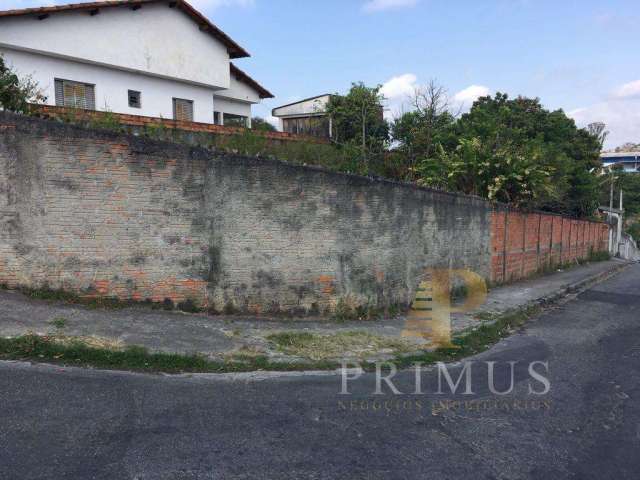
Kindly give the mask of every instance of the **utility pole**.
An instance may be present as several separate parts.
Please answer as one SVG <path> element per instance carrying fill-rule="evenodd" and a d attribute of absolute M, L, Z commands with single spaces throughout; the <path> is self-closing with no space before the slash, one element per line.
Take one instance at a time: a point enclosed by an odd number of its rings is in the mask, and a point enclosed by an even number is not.
<path fill-rule="evenodd" d="M 610 253 L 614 254 L 615 251 L 613 242 L 614 240 L 612 225 L 613 214 L 612 213 L 613 208 L 614 192 L 614 178 L 615 178 L 614 174 L 613 169 L 610 169 L 610 196 L 608 217 L 609 231 L 609 245 Z"/>
<path fill-rule="evenodd" d="M 617 234 L 617 239 L 618 243 L 617 250 L 619 250 L 619 246 L 622 240 L 623 217 L 623 192 L 621 188 L 620 190 L 619 208 L 620 212 L 618 217 Z"/>
<path fill-rule="evenodd" d="M 367 110 L 366 106 L 365 99 L 363 99 L 362 110 L 362 151 L 365 164 L 367 172 L 367 176 L 369 173 L 369 167 L 366 149 L 366 130 Z"/>
<path fill-rule="evenodd" d="M 614 174 L 612 170 L 611 169 L 610 178 L 610 200 L 609 204 L 610 212 L 613 208 L 614 194 Z M 609 221 L 611 218 L 611 211 L 609 214 Z"/>

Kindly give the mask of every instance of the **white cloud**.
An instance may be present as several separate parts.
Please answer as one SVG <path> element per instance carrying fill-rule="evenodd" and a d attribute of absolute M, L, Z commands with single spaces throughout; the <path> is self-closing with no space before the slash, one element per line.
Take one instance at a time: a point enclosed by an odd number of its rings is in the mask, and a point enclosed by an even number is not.
<path fill-rule="evenodd" d="M 418 0 L 368 0 L 363 6 L 363 10 L 368 13 L 371 13 L 385 10 L 411 7 L 415 6 L 418 2 Z"/>
<path fill-rule="evenodd" d="M 396 99 L 410 97 L 414 92 L 417 85 L 416 83 L 417 79 L 416 75 L 408 73 L 393 77 L 382 85 L 381 92 L 387 99 Z"/>
<path fill-rule="evenodd" d="M 610 132 L 604 148 L 610 148 L 618 146 L 626 142 L 640 143 L 640 80 L 627 83 L 619 86 L 605 99 L 597 103 L 570 111 L 566 114 L 573 118 L 581 128 L 593 122 L 604 122 Z"/>
<path fill-rule="evenodd" d="M 640 97 L 640 80 L 636 80 L 622 85 L 614 91 L 614 96 L 620 98 Z"/>
<path fill-rule="evenodd" d="M 490 91 L 488 87 L 480 85 L 470 85 L 470 86 L 456 93 L 453 98 L 454 101 L 461 106 L 470 107 L 473 102 L 480 97 L 483 96 L 489 95 Z"/>
<path fill-rule="evenodd" d="M 390 120 L 400 115 L 404 111 L 408 110 L 407 106 L 410 102 L 411 98 L 415 92 L 416 88 L 418 87 L 416 74 L 406 73 L 401 75 L 395 76 L 385 82 L 382 86 L 380 92 L 386 99 L 385 117 Z"/>

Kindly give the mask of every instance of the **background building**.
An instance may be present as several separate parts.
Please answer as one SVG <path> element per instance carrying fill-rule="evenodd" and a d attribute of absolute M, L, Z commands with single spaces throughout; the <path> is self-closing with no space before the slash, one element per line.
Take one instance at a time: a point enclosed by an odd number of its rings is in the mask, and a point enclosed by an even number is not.
<path fill-rule="evenodd" d="M 288 133 L 301 134 L 324 138 L 331 138 L 332 134 L 332 124 L 331 119 L 326 112 L 328 103 L 331 97 L 331 94 L 324 94 L 295 102 L 272 109 L 272 116 L 279 118 L 280 125 L 280 130 Z"/>
<path fill-rule="evenodd" d="M 603 163 L 603 167 L 608 168 L 614 165 L 618 165 L 622 166 L 625 172 L 640 172 L 640 152 L 618 152 L 616 153 L 602 153 L 600 157 Z"/>

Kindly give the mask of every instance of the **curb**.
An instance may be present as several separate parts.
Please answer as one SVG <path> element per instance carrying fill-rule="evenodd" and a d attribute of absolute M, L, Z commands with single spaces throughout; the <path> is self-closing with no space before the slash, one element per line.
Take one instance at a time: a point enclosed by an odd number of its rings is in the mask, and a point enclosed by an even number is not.
<path fill-rule="evenodd" d="M 616 275 L 627 268 L 635 262 L 627 262 L 625 261 L 605 271 L 593 275 L 577 282 L 571 283 L 564 286 L 554 293 L 543 296 L 516 307 L 506 310 L 499 314 L 493 319 L 478 323 L 478 325 L 458 332 L 456 333 L 463 333 L 471 331 L 483 325 L 491 325 L 497 322 L 505 316 L 524 311 L 532 307 L 547 307 L 561 303 L 564 299 L 568 300 L 578 295 L 592 286 L 602 282 Z"/>
<path fill-rule="evenodd" d="M 621 263 L 606 271 L 599 273 L 575 283 L 570 284 L 553 294 L 545 296 L 531 302 L 523 307 L 525 308 L 528 306 L 539 305 L 541 306 L 555 303 L 561 299 L 569 295 L 576 295 L 582 292 L 591 286 L 602 282 L 614 276 L 627 268 L 635 262 L 621 262 Z"/>

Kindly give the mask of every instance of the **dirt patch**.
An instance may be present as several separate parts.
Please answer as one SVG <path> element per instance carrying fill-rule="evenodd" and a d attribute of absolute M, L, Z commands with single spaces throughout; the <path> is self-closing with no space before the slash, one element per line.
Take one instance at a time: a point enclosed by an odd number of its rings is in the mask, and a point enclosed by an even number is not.
<path fill-rule="evenodd" d="M 373 355 L 386 354 L 391 355 L 416 351 L 418 348 L 416 344 L 408 340 L 394 337 L 375 335 L 366 332 L 354 331 L 348 331 L 331 334 L 322 334 L 306 332 L 282 332 L 269 335 L 265 338 L 274 344 L 276 349 L 280 352 L 292 356 L 306 358 L 312 360 L 323 360 L 339 358 L 353 358 L 364 359 Z"/>

